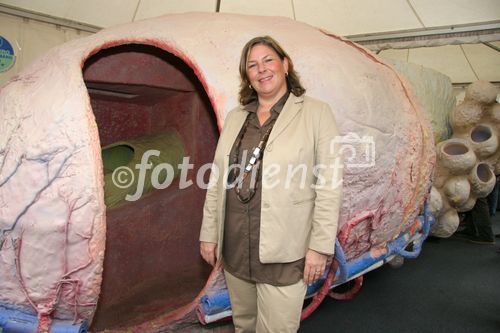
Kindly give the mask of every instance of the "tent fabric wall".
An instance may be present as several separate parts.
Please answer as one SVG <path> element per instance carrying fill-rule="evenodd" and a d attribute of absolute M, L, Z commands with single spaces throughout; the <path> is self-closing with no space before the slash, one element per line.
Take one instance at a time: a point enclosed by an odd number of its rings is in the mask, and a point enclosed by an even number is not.
<path fill-rule="evenodd" d="M 455 25 L 495 23 L 500 26 L 500 4 L 498 0 L 441 0 L 437 2 L 432 0 L 382 0 L 378 1 L 364 0 L 351 1 L 345 0 L 316 0 L 312 3 L 307 0 L 256 0 L 250 2 L 246 0 L 113 0 L 104 2 L 97 0 L 82 1 L 72 0 L 59 1 L 25 0 L 0 0 L 0 35 L 6 37 L 17 48 L 18 56 L 16 65 L 6 73 L 0 73 L 0 85 L 16 74 L 35 58 L 54 46 L 76 37 L 89 34 L 82 31 L 24 19 L 2 13 L 2 5 L 72 21 L 104 27 L 131 22 L 159 15 L 191 11 L 206 12 L 221 12 L 258 15 L 284 16 L 316 26 L 340 35 L 353 37 L 365 34 L 405 31 L 410 29 L 423 30 Z M 385 50 L 380 53 L 381 58 L 401 60 L 418 64 L 437 70 L 450 77 L 454 85 L 484 80 L 500 84 L 500 53 L 482 44 L 471 44 L 435 46 L 430 47 L 417 47 L 409 45 L 407 49 L 395 50 Z M 500 41 L 495 41 L 493 45 L 500 48 Z"/>
<path fill-rule="evenodd" d="M 89 33 L 63 27 L 59 27 L 53 24 L 44 23 L 31 20 L 27 20 L 14 16 L 0 13 L 0 35 L 8 40 L 14 48 L 16 58 L 14 66 L 5 72 L 0 72 L 0 85 L 19 73 L 22 69 L 26 67 L 38 57 L 42 55 L 52 48 L 73 39 L 89 35 Z"/>
<path fill-rule="evenodd" d="M 77 0 L 52 1 L 38 0 L 0 0 L 1 3 L 70 20 L 96 25 L 104 28 L 118 24 L 131 22 L 159 15 L 191 11 L 215 12 L 219 3 L 219 12 L 272 16 L 283 16 L 326 29 L 342 36 L 358 34 L 421 28 L 426 28 L 500 20 L 500 6 L 498 0 L 364 0 L 269 0 L 181 0 L 110 0 L 106 1 L 96 0 L 81 1 Z"/>
<path fill-rule="evenodd" d="M 500 85 L 500 53 L 483 44 L 465 44 L 463 45 L 450 45 L 444 46 L 409 49 L 394 49 L 381 51 L 378 55 L 387 60 L 418 64 L 437 71 L 444 74 L 450 78 L 454 86 L 454 92 L 458 103 L 464 99 L 465 89 L 469 83 L 479 80 L 483 80 L 491 82 L 496 85 Z M 500 42 L 493 42 L 493 46 L 500 47 Z"/>
<path fill-rule="evenodd" d="M 483 80 L 496 82 L 500 81 L 500 53 L 482 44 L 465 44 L 463 45 L 450 45 L 435 47 L 427 47 L 411 49 L 395 50 L 386 50 L 379 53 L 382 58 L 404 61 L 419 64 L 438 71 L 450 77 L 453 83 L 467 83 L 479 80 Z M 500 42 L 492 42 L 493 45 L 500 47 Z"/>

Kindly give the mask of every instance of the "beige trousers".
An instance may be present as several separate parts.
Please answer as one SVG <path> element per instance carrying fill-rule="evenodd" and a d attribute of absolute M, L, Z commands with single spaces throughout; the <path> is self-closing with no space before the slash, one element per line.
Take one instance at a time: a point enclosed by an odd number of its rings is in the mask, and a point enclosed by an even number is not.
<path fill-rule="evenodd" d="M 236 277 L 225 271 L 224 273 L 230 297 L 233 315 L 233 321 L 236 333 L 276 333 L 280 332 L 287 333 L 296 333 L 299 327 L 302 307 L 307 288 L 302 279 L 295 284 L 287 286 L 277 286 L 261 283 L 251 283 Z"/>

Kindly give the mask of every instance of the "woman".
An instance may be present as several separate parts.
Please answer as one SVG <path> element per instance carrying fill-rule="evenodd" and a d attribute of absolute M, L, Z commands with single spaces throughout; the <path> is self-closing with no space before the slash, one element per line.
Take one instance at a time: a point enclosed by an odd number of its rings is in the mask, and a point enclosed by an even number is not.
<path fill-rule="evenodd" d="M 219 172 L 212 172 L 206 198 L 200 238 L 200 250 L 202 257 L 213 266 L 218 258 L 223 258 L 224 272 L 232 306 L 234 324 L 237 332 L 296 332 L 299 326 L 301 311 L 307 285 L 322 277 L 328 257 L 333 254 L 341 193 L 342 168 L 337 155 L 331 150 L 333 141 L 338 134 L 334 118 L 328 104 L 306 96 L 290 58 L 277 42 L 268 36 L 252 38 L 243 48 L 240 61 L 240 106 L 228 114 L 215 152 L 214 167 Z"/>

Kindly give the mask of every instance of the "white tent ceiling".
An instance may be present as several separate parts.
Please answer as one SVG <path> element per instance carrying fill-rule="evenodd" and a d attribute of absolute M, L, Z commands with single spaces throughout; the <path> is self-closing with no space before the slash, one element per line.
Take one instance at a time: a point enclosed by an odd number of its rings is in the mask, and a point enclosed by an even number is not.
<path fill-rule="evenodd" d="M 466 32 L 468 27 L 488 26 L 495 29 L 490 47 L 483 44 L 446 45 L 434 47 L 420 47 L 412 46 L 405 49 L 392 49 L 380 51 L 381 56 L 420 64 L 437 70 L 449 76 L 454 83 L 466 83 L 481 79 L 500 83 L 500 4 L 500 0 L 297 0 L 108 0 L 0 0 L 0 3 L 27 13 L 33 13 L 57 19 L 62 23 L 73 24 L 85 31 L 96 31 L 101 28 L 170 13 L 193 11 L 220 12 L 265 15 L 284 16 L 313 25 L 357 41 L 376 38 L 389 34 L 396 37 L 412 31 L 411 37 L 422 36 L 436 29 L 442 29 L 446 32 L 452 32 L 455 27 L 463 27 Z"/>
<path fill-rule="evenodd" d="M 241 13 L 245 14 L 285 16 L 321 27 L 341 35 L 352 35 L 368 33 L 446 26 L 500 20 L 500 0 L 327 0 L 162 0 L 45 0 L 1 0 L 0 3 L 75 21 L 103 27 L 134 21 L 167 13 L 176 13 L 190 11 L 200 11 L 215 12 L 219 4 L 219 12 Z"/>

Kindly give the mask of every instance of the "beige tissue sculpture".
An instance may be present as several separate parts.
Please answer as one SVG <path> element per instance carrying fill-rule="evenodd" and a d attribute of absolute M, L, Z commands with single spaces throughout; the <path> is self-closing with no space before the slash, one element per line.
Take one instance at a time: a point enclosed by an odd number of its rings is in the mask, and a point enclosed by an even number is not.
<path fill-rule="evenodd" d="M 471 210 L 474 206 L 477 198 L 485 197 L 491 192 L 496 182 L 496 175 L 500 174 L 500 154 L 498 137 L 500 128 L 500 104 L 496 101 L 498 89 L 489 82 L 477 81 L 467 88 L 464 101 L 453 110 L 451 115 L 452 137 L 437 144 L 437 165 L 435 177 L 431 192 L 431 210 L 437 218 L 437 222 L 431 230 L 431 234 L 438 237 L 449 237 L 455 232 L 459 224 L 459 218 L 458 213 Z"/>

